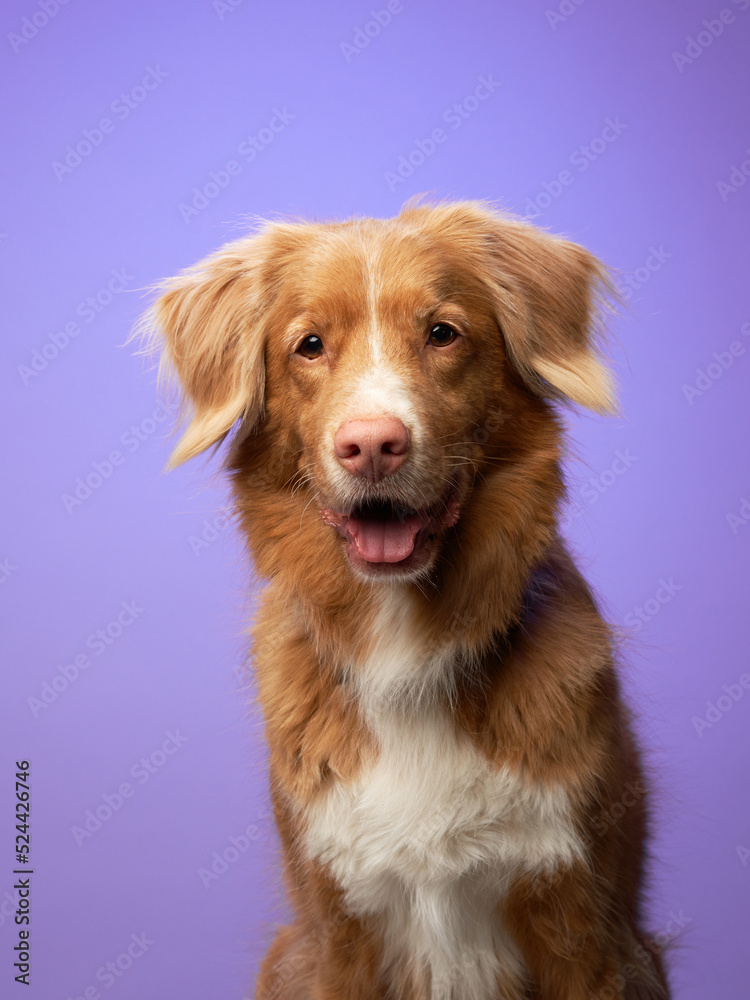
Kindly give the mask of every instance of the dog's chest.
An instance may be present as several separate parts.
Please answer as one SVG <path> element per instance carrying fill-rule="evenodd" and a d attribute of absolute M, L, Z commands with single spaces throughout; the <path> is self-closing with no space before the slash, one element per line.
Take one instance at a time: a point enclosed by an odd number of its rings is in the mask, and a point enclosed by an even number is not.
<path fill-rule="evenodd" d="M 378 746 L 378 758 L 352 783 L 335 782 L 307 810 L 304 819 L 309 854 L 327 866 L 345 893 L 347 905 L 355 914 L 381 917 L 388 963 L 408 962 L 412 969 L 427 971 L 431 1000 L 459 997 L 474 1000 L 496 996 L 499 982 L 509 987 L 522 977 L 522 964 L 515 946 L 502 927 L 502 900 L 515 875 L 571 861 L 580 851 L 564 790 L 529 784 L 506 767 L 495 768 L 480 755 L 468 737 L 458 732 L 447 710 L 429 698 L 394 703 L 365 690 L 362 710 Z M 401 678 L 410 670 L 430 670 L 429 663 L 401 662 Z"/>

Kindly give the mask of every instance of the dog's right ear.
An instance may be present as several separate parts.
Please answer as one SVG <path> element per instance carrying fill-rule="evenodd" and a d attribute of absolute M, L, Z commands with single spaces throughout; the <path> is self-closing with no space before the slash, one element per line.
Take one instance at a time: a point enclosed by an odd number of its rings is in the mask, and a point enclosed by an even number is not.
<path fill-rule="evenodd" d="M 175 378 L 179 385 L 182 398 L 182 422 L 186 428 L 167 465 L 171 470 L 224 438 L 236 422 L 241 420 L 246 431 L 262 417 L 264 397 L 264 339 L 262 333 L 264 265 L 267 256 L 264 234 L 254 237 L 233 242 L 160 286 L 162 294 L 140 324 L 150 338 L 152 348 L 161 349 L 160 375 Z"/>

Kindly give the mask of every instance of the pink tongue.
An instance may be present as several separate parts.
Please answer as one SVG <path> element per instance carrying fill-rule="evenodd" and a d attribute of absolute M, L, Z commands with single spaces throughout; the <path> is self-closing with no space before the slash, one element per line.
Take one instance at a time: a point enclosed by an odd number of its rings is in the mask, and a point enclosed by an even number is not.
<path fill-rule="evenodd" d="M 417 532 L 427 523 L 416 514 L 403 520 L 386 520 L 349 518 L 346 523 L 346 534 L 352 542 L 359 556 L 368 562 L 377 563 L 394 563 L 406 559 L 413 551 Z"/>

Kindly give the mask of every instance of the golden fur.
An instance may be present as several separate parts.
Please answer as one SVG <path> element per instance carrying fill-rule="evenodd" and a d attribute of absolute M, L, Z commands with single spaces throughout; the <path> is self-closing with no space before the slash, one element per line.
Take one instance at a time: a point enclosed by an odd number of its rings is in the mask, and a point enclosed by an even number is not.
<path fill-rule="evenodd" d="M 638 756 L 616 681 L 611 633 L 557 533 L 562 435 L 554 403 L 565 399 L 605 414 L 615 409 L 612 379 L 596 349 L 598 315 L 609 291 L 606 271 L 588 251 L 475 203 L 408 205 L 394 220 L 359 219 L 327 224 L 275 223 L 220 250 L 167 284 L 148 321 L 163 337 L 163 358 L 182 386 L 187 427 L 170 461 L 176 466 L 234 433 L 228 460 L 239 517 L 257 573 L 267 582 L 254 637 L 255 670 L 270 752 L 271 787 L 295 922 L 278 934 L 258 977 L 257 997 L 296 1000 L 535 998 L 539 1000 L 664 1000 L 668 994 L 659 954 L 642 932 L 640 911 L 646 817 L 642 795 L 617 824 L 597 822 L 640 776 Z M 394 952 L 384 911 L 354 905 L 351 886 L 306 845 L 322 806 L 366 786 L 385 744 L 375 719 L 398 720 L 419 748 L 421 719 L 437 719 L 463 765 L 482 766 L 569 808 L 579 854 L 573 860 L 508 865 L 490 918 L 507 936 L 518 968 L 482 954 L 465 978 L 439 984 L 435 952 Z M 350 562 L 335 517 L 371 500 L 430 511 L 439 528 L 424 537 L 422 563 L 412 571 Z M 363 482 L 336 467 L 331 438 L 341 421 L 372 407 L 382 384 L 383 413 L 394 399 L 411 425 L 412 448 L 402 470 L 378 482 Z M 444 349 L 424 340 L 434 323 L 450 324 L 457 340 Z M 323 340 L 326 355 L 315 360 L 300 356 L 297 345 L 311 333 Z M 440 521 L 449 498 L 461 517 Z M 392 628 L 381 623 L 390 604 L 398 609 Z M 503 967 L 492 987 L 483 986 L 485 972 Z M 420 919 L 409 909 L 407 925 L 418 936 Z M 459 829 L 437 829 L 446 845 Z M 550 819 L 550 843 L 563 842 Z M 387 842 L 377 860 L 391 863 Z"/>

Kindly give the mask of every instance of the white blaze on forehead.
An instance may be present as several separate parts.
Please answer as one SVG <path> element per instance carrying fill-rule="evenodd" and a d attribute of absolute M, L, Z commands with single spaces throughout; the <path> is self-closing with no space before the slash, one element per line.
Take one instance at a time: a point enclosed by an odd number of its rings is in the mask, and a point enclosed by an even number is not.
<path fill-rule="evenodd" d="M 367 310 L 367 356 L 362 358 L 363 366 L 370 364 L 354 387 L 348 401 L 348 419 L 389 414 L 398 417 L 408 428 L 413 440 L 421 439 L 421 428 L 413 398 L 406 381 L 389 363 L 388 336 L 393 336 L 381 321 L 379 306 L 382 294 L 382 284 L 380 272 L 380 246 L 372 240 L 363 239 L 362 244 Z"/>
<path fill-rule="evenodd" d="M 378 269 L 379 259 L 378 248 L 376 244 L 363 238 L 362 247 L 367 308 L 368 343 L 371 363 L 375 366 L 382 364 L 384 359 L 381 327 L 378 314 L 378 306 L 381 287 Z"/>
<path fill-rule="evenodd" d="M 379 317 L 379 303 L 382 289 L 379 267 L 380 248 L 376 242 L 363 234 L 361 241 L 364 286 L 366 298 L 366 343 L 360 363 L 364 372 L 352 386 L 347 394 L 344 419 L 354 419 L 385 415 L 393 415 L 402 420 L 413 434 L 416 430 L 415 409 L 405 380 L 387 362 L 389 353 L 386 339 L 387 333 Z"/>
<path fill-rule="evenodd" d="M 331 486 L 345 490 L 353 476 L 340 467 L 334 456 L 333 439 L 338 428 L 346 421 L 391 416 L 400 419 L 409 432 L 412 445 L 417 445 L 410 457 L 410 467 L 419 468 L 419 445 L 424 442 L 425 432 L 419 409 L 427 403 L 418 398 L 408 380 L 393 361 L 395 353 L 387 339 L 399 335 L 380 321 L 379 306 L 383 292 L 379 268 L 379 245 L 362 237 L 361 244 L 362 278 L 366 313 L 364 331 L 365 336 L 356 340 L 357 356 L 351 358 L 345 381 L 339 382 L 333 404 L 329 413 L 323 447 L 322 462 Z"/>
<path fill-rule="evenodd" d="M 413 439 L 420 437 L 420 428 L 416 410 L 410 391 L 404 379 L 385 364 L 373 366 L 359 378 L 348 395 L 345 411 L 345 419 L 356 419 L 388 415 L 398 417 L 409 430 Z"/>

